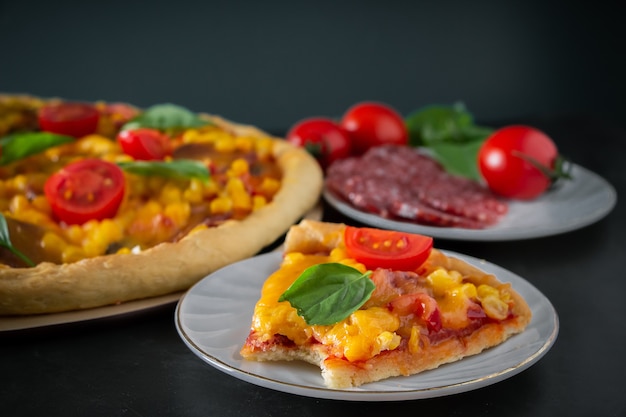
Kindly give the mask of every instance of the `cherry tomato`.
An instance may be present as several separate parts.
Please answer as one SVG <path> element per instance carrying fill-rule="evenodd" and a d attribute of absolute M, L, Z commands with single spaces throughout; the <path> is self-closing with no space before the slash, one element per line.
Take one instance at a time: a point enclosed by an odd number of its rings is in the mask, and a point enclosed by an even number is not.
<path fill-rule="evenodd" d="M 46 105 L 38 111 L 38 119 L 41 130 L 53 133 L 71 136 L 77 138 L 85 136 L 94 133 L 97 129 L 100 115 L 95 106 L 86 103 L 68 102 L 63 102 Z"/>
<path fill-rule="evenodd" d="M 348 131 L 351 137 L 353 153 L 358 155 L 363 153 L 371 147 L 387 144 L 402 145 L 407 145 L 408 141 L 408 132 L 402 116 L 394 109 L 384 104 L 372 102 L 366 102 L 357 104 L 349 109 L 344 115 L 341 121 L 343 128 Z"/>
<path fill-rule="evenodd" d="M 287 141 L 297 146 L 303 147 L 317 159 L 321 166 L 325 169 L 334 161 L 348 157 L 351 153 L 351 147 L 350 138 L 347 132 L 338 124 L 331 119 L 323 118 L 308 118 L 297 123 L 291 128 L 286 137 Z"/>
<path fill-rule="evenodd" d="M 125 178 L 123 172 L 116 164 L 96 159 L 86 159 L 69 164 L 48 178 L 44 186 L 44 192 L 54 215 L 58 220 L 70 224 L 81 224 L 93 219 L 98 220 L 114 217 L 123 199 L 125 187 Z"/>
<path fill-rule="evenodd" d="M 125 153 L 137 160 L 161 160 L 172 153 L 172 145 L 168 136 L 155 129 L 145 128 L 138 128 L 140 129 L 122 131 L 118 134 L 117 139 L 124 152 Z"/>
<path fill-rule="evenodd" d="M 544 132 L 531 127 L 520 125 L 514 125 L 502 128 L 493 133 L 482 145 L 478 154 L 478 163 L 481 174 L 490 189 L 496 193 L 508 198 L 522 199 L 526 200 L 536 198 L 548 189 L 556 177 L 563 175 L 557 163 L 560 157 L 556 145 Z"/>
<path fill-rule="evenodd" d="M 392 300 L 389 304 L 389 309 L 401 316 L 406 316 L 412 314 L 422 319 L 430 330 L 434 332 L 441 330 L 442 326 L 441 314 L 437 303 L 435 299 L 425 293 L 411 293 L 409 294 L 404 294 Z"/>
<path fill-rule="evenodd" d="M 416 269 L 424 263 L 430 254 L 433 244 L 432 237 L 395 231 L 347 226 L 344 233 L 344 238 L 348 256 L 362 263 L 369 269 L 383 268 L 408 271 Z"/>

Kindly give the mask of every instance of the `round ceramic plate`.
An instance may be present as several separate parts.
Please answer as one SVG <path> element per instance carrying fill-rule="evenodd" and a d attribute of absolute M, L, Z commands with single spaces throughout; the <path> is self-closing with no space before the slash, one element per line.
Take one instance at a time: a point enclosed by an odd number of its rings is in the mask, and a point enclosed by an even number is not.
<path fill-rule="evenodd" d="M 261 287 L 268 276 L 278 268 L 282 257 L 280 253 L 269 253 L 230 265 L 206 277 L 189 290 L 178 303 L 175 320 L 179 335 L 192 352 L 209 364 L 230 375 L 253 384 L 289 393 L 319 398 L 361 401 L 392 401 L 435 397 L 459 393 L 490 385 L 510 377 L 526 369 L 536 362 L 550 349 L 557 337 L 559 324 L 557 314 L 548 299 L 532 285 L 518 276 L 496 265 L 460 254 L 444 251 L 448 255 L 456 256 L 488 272 L 495 274 L 502 282 L 509 282 L 527 301 L 533 313 L 533 319 L 525 331 L 512 337 L 503 344 L 457 362 L 444 365 L 436 369 L 408 377 L 396 377 L 346 390 L 333 390 L 325 387 L 318 367 L 302 362 L 258 362 L 243 360 L 239 352 L 249 332 L 254 307 L 260 295 Z"/>
<path fill-rule="evenodd" d="M 324 198 L 333 207 L 341 213 L 360 222 L 375 227 L 428 235 L 437 238 L 476 241 L 495 241 L 518 240 L 555 235 L 578 229 L 600 220 L 612 210 L 618 198 L 614 187 L 600 176 L 580 166 L 574 164 L 571 172 L 573 179 L 561 182 L 558 187 L 529 202 L 515 201 L 509 202 L 509 213 L 496 225 L 486 229 L 471 229 L 435 227 L 388 219 L 374 214 L 361 211 L 334 196 L 328 191 L 324 191 Z"/>

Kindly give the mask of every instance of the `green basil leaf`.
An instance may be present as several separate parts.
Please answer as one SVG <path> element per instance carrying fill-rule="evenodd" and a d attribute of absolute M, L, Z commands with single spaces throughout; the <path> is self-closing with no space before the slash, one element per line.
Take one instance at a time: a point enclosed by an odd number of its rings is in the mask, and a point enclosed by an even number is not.
<path fill-rule="evenodd" d="M 13 245 L 11 241 L 7 222 L 5 216 L 0 212 L 0 246 L 5 247 L 29 266 L 35 266 L 34 262 L 31 260 L 24 254 L 16 248 Z"/>
<path fill-rule="evenodd" d="M 288 301 L 297 311 L 298 315 L 302 316 L 308 325 L 329 325 L 334 324 L 348 317 L 368 300 L 375 288 L 373 281 L 369 278 L 370 272 L 363 274 L 356 269 L 339 263 L 328 263 L 311 266 L 305 270 L 280 297 L 278 301 Z"/>
<path fill-rule="evenodd" d="M 468 126 L 472 126 L 474 122 L 472 114 L 468 112 L 462 103 L 457 103 L 451 106 L 435 105 L 427 106 L 412 113 L 407 117 L 405 121 L 409 134 L 409 139 L 412 146 L 429 146 L 435 143 L 444 142 L 463 142 L 466 140 L 463 129 Z"/>
<path fill-rule="evenodd" d="M 456 143 L 442 142 L 434 144 L 429 147 L 435 159 L 443 166 L 445 170 L 451 174 L 461 176 L 479 181 L 481 177 L 478 167 L 477 159 L 479 150 L 484 140 L 475 140 L 471 142 L 461 143 Z"/>
<path fill-rule="evenodd" d="M 74 137 L 46 132 L 27 132 L 25 133 L 17 133 L 6 136 L 0 139 L 0 146 L 1 152 L 0 161 L 0 165 L 5 165 L 32 155 L 42 152 L 47 149 L 53 147 L 70 142 L 75 141 Z"/>
<path fill-rule="evenodd" d="M 202 118 L 198 115 L 183 107 L 173 104 L 166 103 L 153 106 L 148 109 L 124 125 L 122 130 L 130 130 L 140 128 L 151 128 L 160 130 L 175 129 L 180 129 L 198 127 L 212 124 L 211 122 Z"/>
<path fill-rule="evenodd" d="M 206 165 L 198 161 L 186 159 L 178 159 L 170 161 L 143 161 L 119 162 L 118 165 L 124 170 L 134 174 L 146 176 L 159 176 L 169 178 L 184 179 L 197 178 L 206 183 L 211 175 Z"/>

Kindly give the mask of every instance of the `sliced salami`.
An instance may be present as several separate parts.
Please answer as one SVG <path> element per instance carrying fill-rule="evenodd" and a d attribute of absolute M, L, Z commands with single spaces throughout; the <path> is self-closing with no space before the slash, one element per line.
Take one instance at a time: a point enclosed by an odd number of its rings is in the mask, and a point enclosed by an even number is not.
<path fill-rule="evenodd" d="M 377 214 L 383 217 L 408 221 L 426 225 L 478 229 L 488 227 L 497 223 L 508 210 L 507 204 L 477 182 L 447 173 L 438 162 L 413 148 L 401 146 L 379 146 L 371 149 L 363 155 L 338 161 L 329 167 L 326 178 L 326 187 L 332 193 L 360 210 Z"/>

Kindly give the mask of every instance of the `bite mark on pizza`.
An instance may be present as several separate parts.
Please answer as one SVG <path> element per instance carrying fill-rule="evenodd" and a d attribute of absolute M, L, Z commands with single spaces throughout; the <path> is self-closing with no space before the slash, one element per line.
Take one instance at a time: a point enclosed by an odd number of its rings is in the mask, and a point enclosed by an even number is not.
<path fill-rule="evenodd" d="M 319 366 L 325 385 L 337 389 L 353 387 L 391 377 L 412 375 L 456 361 L 502 343 L 515 334 L 522 332 L 531 320 L 532 313 L 524 299 L 508 284 L 459 259 L 447 256 L 437 249 L 431 249 L 426 261 L 415 269 L 370 268 L 369 277 L 376 287 L 362 306 L 334 324 L 322 325 L 308 322 L 290 300 L 278 301 L 311 266 L 337 263 L 351 267 L 361 273 L 369 273 L 361 262 L 348 256 L 344 237 L 346 225 L 304 220 L 291 228 L 286 237 L 284 258 L 278 270 L 266 280 L 253 314 L 250 332 L 241 350 L 244 359 L 260 361 L 302 360 Z"/>
<path fill-rule="evenodd" d="M 99 122 L 92 133 L 59 141 L 58 132 L 42 132 L 37 117 L 43 107 L 68 104 L 62 100 L 0 95 L 0 126 L 2 149 L 0 156 L 0 208 L 12 246 L 25 257 L 18 256 L 4 245 L 0 248 L 0 315 L 40 314 L 95 307 L 182 291 L 218 268 L 253 255 L 274 242 L 318 202 L 322 184 L 322 173 L 314 159 L 304 151 L 255 127 L 232 122 L 216 115 L 195 114 L 172 105 L 165 106 L 155 115 L 126 104 L 100 102 L 86 105 L 98 110 Z M 155 143 L 141 138 L 128 151 L 116 138 L 121 129 L 146 119 L 157 126 L 158 137 L 167 139 L 166 149 L 154 149 Z M 119 188 L 114 194 L 115 201 L 95 208 L 89 204 L 102 198 L 113 184 L 112 177 L 106 173 L 95 175 L 103 168 L 123 171 L 123 198 L 118 202 Z M 73 182 L 61 177 L 51 187 L 51 179 L 72 166 Z M 61 116 L 50 121 L 55 129 L 71 131 Z M 55 146 L 37 147 L 32 144 L 39 140 L 52 140 Z M 72 132 L 85 132 L 84 124 L 72 127 Z"/>

